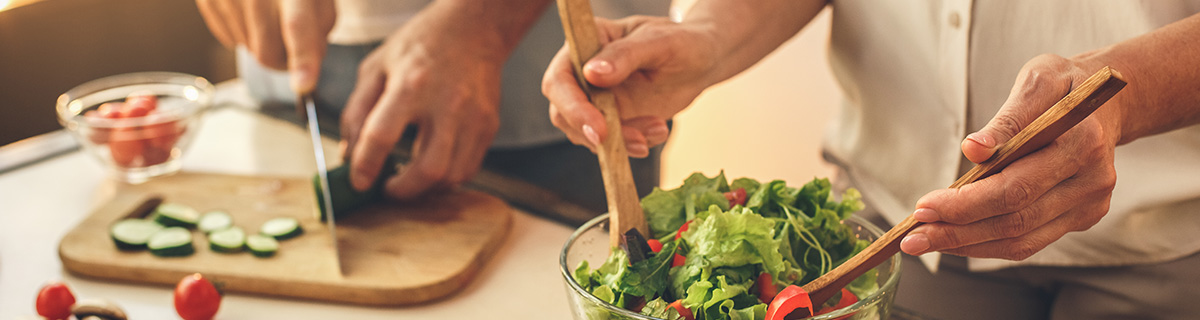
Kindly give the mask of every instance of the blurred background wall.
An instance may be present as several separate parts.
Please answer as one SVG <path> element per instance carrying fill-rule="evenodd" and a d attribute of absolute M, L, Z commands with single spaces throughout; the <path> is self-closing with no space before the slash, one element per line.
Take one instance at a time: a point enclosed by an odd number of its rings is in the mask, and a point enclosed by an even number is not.
<path fill-rule="evenodd" d="M 223 48 L 207 30 L 194 2 L 190 0 L 0 0 L 0 145 L 61 128 L 56 119 L 54 108 L 57 96 L 74 86 L 90 80 L 116 74 L 139 71 L 174 71 L 204 76 L 214 83 L 235 77 L 231 51 Z"/>
<path fill-rule="evenodd" d="M 792 185 L 798 185 L 817 177 L 829 177 L 833 171 L 825 165 L 820 154 L 820 142 L 823 132 L 840 107 L 841 93 L 832 76 L 828 65 L 827 52 L 830 30 L 830 11 L 826 9 L 798 34 L 762 61 L 745 72 L 707 90 L 686 110 L 676 117 L 674 131 L 665 149 L 661 187 L 675 188 L 692 172 L 700 171 L 711 177 L 723 169 L 728 178 L 750 177 L 762 180 L 785 179 Z M 690 0 L 676 0 L 686 6 Z"/>

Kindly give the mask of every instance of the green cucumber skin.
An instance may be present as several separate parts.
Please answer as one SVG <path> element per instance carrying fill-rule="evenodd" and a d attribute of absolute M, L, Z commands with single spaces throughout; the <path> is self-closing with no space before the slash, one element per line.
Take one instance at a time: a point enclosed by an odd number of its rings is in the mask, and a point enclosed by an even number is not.
<path fill-rule="evenodd" d="M 327 171 L 327 175 L 332 203 L 332 208 L 338 218 L 365 205 L 383 199 L 383 191 L 386 179 L 396 173 L 394 159 L 390 156 L 385 161 L 385 166 L 370 188 L 365 191 L 357 191 L 352 185 L 350 179 L 350 165 L 343 165 Z M 314 174 L 313 182 L 317 200 L 317 205 L 321 213 L 320 217 L 323 222 L 327 214 L 325 208 L 324 197 L 321 191 L 319 176 Z"/>
<path fill-rule="evenodd" d="M 284 234 L 278 235 L 273 236 L 277 241 L 281 241 L 297 237 L 304 233 L 303 229 L 298 224 L 297 227 L 290 232 Z M 273 235 L 266 235 L 271 236 Z"/>
<path fill-rule="evenodd" d="M 120 250 L 125 251 L 139 251 L 147 249 L 147 244 L 150 238 L 155 233 L 163 228 L 162 226 L 152 221 L 137 219 L 125 219 L 117 222 L 110 226 L 109 231 L 110 238 L 114 241 L 115 246 Z M 157 230 L 146 234 L 144 241 L 125 241 L 129 239 L 121 239 L 118 234 L 118 226 L 130 223 L 137 223 L 158 226 Z M 127 230 L 125 236 L 128 237 L 128 232 Z"/>
<path fill-rule="evenodd" d="M 275 255 L 278 249 L 278 241 L 273 238 L 274 237 L 258 234 L 260 235 L 252 235 L 248 236 L 245 242 L 245 245 L 252 255 L 257 257 L 264 258 L 270 257 Z M 274 248 L 259 248 L 251 243 L 258 243 L 262 244 L 264 242 Z"/>
<path fill-rule="evenodd" d="M 150 252 L 155 255 L 161 257 L 180 257 L 189 256 L 195 253 L 195 247 L 190 243 L 183 246 L 163 248 L 164 249 L 150 249 Z"/>
<path fill-rule="evenodd" d="M 209 239 L 210 249 L 215 252 L 226 253 L 236 253 L 241 251 L 245 246 L 246 235 L 239 227 L 231 227 L 229 228 L 211 233 L 208 237 Z M 228 243 L 222 244 L 223 241 L 215 241 L 215 238 L 224 236 L 227 233 L 236 233 L 240 234 L 241 240 L 235 243 Z"/>
<path fill-rule="evenodd" d="M 199 219 L 199 214 L 189 207 L 182 205 L 164 203 L 157 208 L 154 213 L 154 221 L 166 227 L 181 227 L 189 229 L 194 229 Z M 195 214 L 196 212 L 195 219 L 184 220 L 162 211 L 166 207 L 170 207 L 173 206 L 177 206 L 183 209 L 190 210 Z"/>
<path fill-rule="evenodd" d="M 256 257 L 265 258 L 271 257 L 275 255 L 276 254 L 276 250 L 263 251 L 251 250 L 250 249 L 251 254 Z"/>

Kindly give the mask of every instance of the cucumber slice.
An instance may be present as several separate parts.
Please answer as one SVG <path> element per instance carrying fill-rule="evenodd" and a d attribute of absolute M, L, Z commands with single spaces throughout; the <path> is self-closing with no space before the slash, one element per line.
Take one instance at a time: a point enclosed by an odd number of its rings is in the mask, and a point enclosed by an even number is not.
<path fill-rule="evenodd" d="M 119 250 L 139 250 L 146 249 L 147 243 L 152 236 L 164 228 L 163 226 L 153 221 L 141 219 L 124 219 L 113 224 L 110 228 L 110 235 Z"/>
<path fill-rule="evenodd" d="M 229 253 L 238 252 L 245 246 L 246 238 L 245 232 L 240 227 L 231 227 L 213 232 L 207 236 L 210 244 L 210 249 L 217 252 Z"/>
<path fill-rule="evenodd" d="M 301 228 L 297 219 L 289 217 L 282 217 L 280 218 L 275 218 L 264 222 L 260 229 L 260 233 L 264 235 L 273 237 L 277 240 L 285 240 L 299 235 L 303 233 L 303 229 Z"/>
<path fill-rule="evenodd" d="M 279 244 L 275 238 L 268 236 L 259 234 L 255 234 L 247 237 L 245 242 L 246 246 L 254 256 L 261 257 L 268 257 L 272 256 L 277 252 Z"/>
<path fill-rule="evenodd" d="M 192 208 L 184 205 L 173 203 L 165 203 L 157 207 L 155 214 L 155 221 L 167 227 L 175 227 L 194 228 L 198 222 L 200 216 L 199 212 Z"/>
<path fill-rule="evenodd" d="M 209 233 L 230 228 L 233 224 L 232 216 L 227 213 L 222 211 L 211 211 L 201 216 L 197 225 L 198 229 L 203 232 Z"/>
<path fill-rule="evenodd" d="M 161 230 L 153 235 L 148 241 L 147 246 L 152 254 L 164 257 L 187 256 L 193 254 L 195 250 L 192 244 L 192 232 L 182 227 L 169 227 Z"/>

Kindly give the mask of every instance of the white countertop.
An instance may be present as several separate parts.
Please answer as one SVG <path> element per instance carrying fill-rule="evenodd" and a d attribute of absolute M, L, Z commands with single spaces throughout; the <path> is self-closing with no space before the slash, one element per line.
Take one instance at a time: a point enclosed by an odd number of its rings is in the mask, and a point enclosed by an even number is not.
<path fill-rule="evenodd" d="M 178 319 L 172 303 L 172 287 L 115 283 L 74 277 L 62 269 L 57 253 L 59 240 L 97 205 L 104 202 L 111 194 L 115 184 L 95 159 L 80 149 L 0 175 L 0 319 L 23 319 L 36 315 L 34 304 L 38 290 L 46 281 L 61 280 L 69 285 L 77 298 L 104 298 L 116 302 L 134 319 Z M 472 282 L 461 291 L 445 299 L 421 305 L 389 308 L 363 307 L 237 294 L 225 294 L 216 319 L 570 319 L 571 315 L 558 266 L 558 253 L 573 229 L 518 210 L 514 216 L 512 230 L 505 243 Z M 191 147 L 185 151 L 182 170 L 251 175 L 308 176 L 314 166 L 312 160 L 297 160 L 296 154 L 309 154 L 308 140 L 302 128 L 257 114 L 238 96 L 245 95 L 238 83 L 234 82 L 219 85 L 218 100 L 242 106 L 217 108 L 207 113 Z M 326 141 L 327 158 L 336 160 L 334 142 Z"/>

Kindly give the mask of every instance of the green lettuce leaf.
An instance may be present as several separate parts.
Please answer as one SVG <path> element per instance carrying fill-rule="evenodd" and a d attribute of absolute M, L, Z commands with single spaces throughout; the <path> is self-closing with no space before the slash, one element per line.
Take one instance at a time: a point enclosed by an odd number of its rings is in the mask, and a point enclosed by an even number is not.
<path fill-rule="evenodd" d="M 728 201 L 724 198 L 723 193 L 729 191 L 729 186 L 723 172 L 712 178 L 708 178 L 701 173 L 697 172 L 688 177 L 680 187 L 672 190 L 664 190 L 656 188 L 648 195 L 642 199 L 641 204 L 650 229 L 651 238 L 661 238 L 675 231 L 685 222 L 693 217 L 697 211 L 705 210 L 712 205 L 717 205 L 724 210 L 728 210 Z"/>
<path fill-rule="evenodd" d="M 641 314 L 667 320 L 679 320 L 683 319 L 675 308 L 670 307 L 668 302 L 661 298 L 658 298 L 651 300 L 645 304 L 642 309 Z"/>
<path fill-rule="evenodd" d="M 668 276 L 677 247 L 675 242 L 667 242 L 659 253 L 653 254 L 650 258 L 638 262 L 629 267 L 627 272 L 622 273 L 617 286 L 621 292 L 631 295 L 644 297 L 648 299 L 658 296 L 667 288 Z"/>

